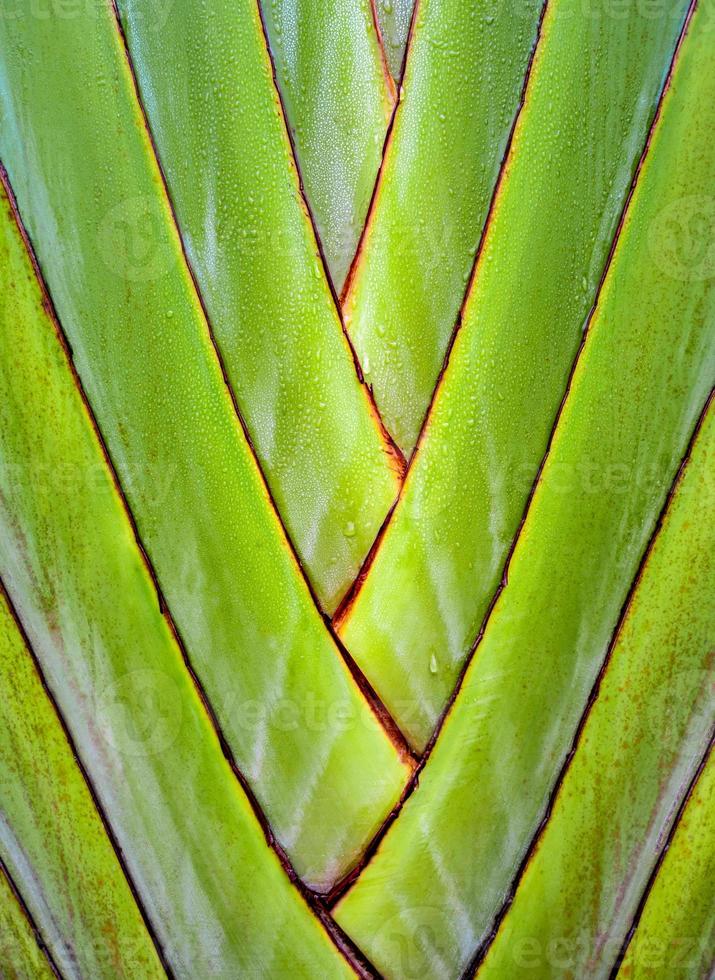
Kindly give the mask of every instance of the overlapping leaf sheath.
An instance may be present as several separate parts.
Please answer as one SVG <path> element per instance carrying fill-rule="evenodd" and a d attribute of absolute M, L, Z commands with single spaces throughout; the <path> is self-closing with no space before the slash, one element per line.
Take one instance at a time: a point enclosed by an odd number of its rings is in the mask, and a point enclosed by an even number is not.
<path fill-rule="evenodd" d="M 7 590 L 117 840 L 128 871 L 172 971 L 182 977 L 269 975 L 349 975 L 350 971 L 283 869 L 230 765 L 168 622 L 161 614 L 153 584 L 41 296 L 21 241 L 3 198 L 0 245 L 0 566 Z M 261 734 L 256 712 L 236 716 L 256 741 Z M 288 781 L 282 789 L 299 806 L 295 783 Z M 48 896 L 62 903 L 73 893 L 65 881 L 62 894 Z M 48 876 L 52 868 L 48 855 L 38 869 Z"/>
<path fill-rule="evenodd" d="M 374 203 L 344 303 L 346 323 L 386 426 L 404 453 L 412 451 L 455 323 L 518 102 L 542 4 L 540 0 L 530 0 L 517 4 L 466 4 L 460 0 L 422 0 L 418 10 L 403 87 Z"/>
<path fill-rule="evenodd" d="M 652 887 L 618 973 L 619 980 L 657 980 L 663 976 L 706 977 L 715 960 L 715 907 L 712 901 L 712 890 L 715 879 L 715 758 L 712 751 L 688 801 Z"/>
<path fill-rule="evenodd" d="M 464 314 L 464 320 L 401 499 L 361 592 L 340 629 L 346 644 L 414 745 L 424 747 L 449 697 L 496 588 L 548 440 L 597 287 L 686 11 L 681 0 L 654 18 L 643 5 L 628 4 L 619 16 L 609 16 L 606 3 L 582 4 L 577 0 L 555 0 L 547 9 L 528 89 Z"/>
<path fill-rule="evenodd" d="M 0 765 L 3 775 L 0 803 L 0 855 L 51 953 L 52 959 L 64 977 L 120 978 L 145 977 L 155 979 L 165 975 L 155 949 L 52 704 L 47 697 L 28 650 L 0 590 L 0 686 L 4 694 L 0 706 Z"/>
<path fill-rule="evenodd" d="M 84 386 L 179 631 L 233 752 L 300 873 L 318 887 L 325 887 L 351 862 L 399 795 L 405 767 L 376 719 L 372 716 L 317 611 L 284 536 L 235 413 L 176 236 L 109 6 L 101 5 L 64 18 L 58 8 L 46 18 L 2 18 L 1 150 Z M 21 404 L 19 368 L 4 380 L 14 393 L 3 405 Z M 29 465 L 30 449 L 22 442 L 12 465 Z M 8 418 L 6 440 L 19 434 L 17 419 Z M 46 540 L 37 526 L 29 538 L 39 546 Z M 6 520 L 20 520 L 10 508 Z M 14 507 L 31 505 L 17 498 Z"/>
<path fill-rule="evenodd" d="M 358 882 L 337 908 L 337 919 L 388 976 L 400 975 L 400 941 L 411 942 L 416 976 L 440 976 L 463 969 L 489 929 L 541 819 L 609 645 L 623 603 L 715 376 L 715 282 L 711 248 L 701 249 L 702 237 L 687 239 L 688 224 L 711 206 L 715 177 L 715 78 L 710 21 L 704 8 L 692 20 L 571 387 L 536 491 L 508 568 L 508 580 L 495 605 L 458 695 L 413 793 Z"/>
<path fill-rule="evenodd" d="M 383 45 L 390 70 L 394 78 L 399 81 L 401 76 L 405 51 L 415 0 L 373 0 L 378 16 Z"/>
<path fill-rule="evenodd" d="M 14 892 L 4 872 L 0 866 L 0 961 L 4 980 L 27 980 L 30 976 L 34 980 L 52 980 L 55 975 L 52 970 L 33 927 Z"/>
<path fill-rule="evenodd" d="M 692 781 L 712 737 L 715 714 L 715 525 L 708 519 L 715 511 L 715 405 L 713 401 L 631 602 L 572 761 L 556 798 L 547 827 L 531 858 L 495 940 L 477 974 L 489 980 L 515 977 L 522 969 L 536 978 L 549 978 L 561 969 L 578 978 L 608 977 L 616 963 L 659 852 L 667 837 L 683 791 Z M 706 916 L 713 911 L 697 906 L 698 889 L 688 892 L 695 913 Z M 708 933 L 695 926 L 697 937 Z"/>
<path fill-rule="evenodd" d="M 387 448 L 366 391 L 360 384 L 304 204 L 266 48 L 256 0 L 218 0 L 209 4 L 191 0 L 173 5 L 165 22 L 157 22 L 144 0 L 120 0 L 130 52 L 184 241 L 231 384 L 278 508 L 323 605 L 332 611 L 356 573 L 397 491 L 394 459 Z M 104 233 L 110 250 L 118 227 L 125 228 L 131 245 L 163 254 L 160 230 L 151 231 L 151 221 L 161 222 L 146 202 L 143 226 L 132 195 L 154 193 L 134 178 L 118 190 L 117 211 Z M 94 45 L 103 52 L 102 71 L 117 57 L 103 28 L 92 17 L 72 19 L 74 44 L 91 32 Z M 52 64 L 42 84 L 50 85 L 50 71 L 63 65 L 75 72 L 70 38 L 56 37 L 44 49 Z M 79 139 L 93 140 L 92 128 L 103 124 L 99 116 L 71 123 Z M 134 254 L 140 276 L 148 267 Z M 91 69 L 86 53 L 79 64 Z M 123 139 L 114 131 L 111 146 Z M 335 129 L 326 113 L 320 119 Z"/>
<path fill-rule="evenodd" d="M 341 291 L 364 223 L 381 160 L 384 140 L 394 103 L 394 87 L 381 50 L 370 0 L 262 0 L 261 5 L 276 73 L 307 196 L 335 288 Z"/>

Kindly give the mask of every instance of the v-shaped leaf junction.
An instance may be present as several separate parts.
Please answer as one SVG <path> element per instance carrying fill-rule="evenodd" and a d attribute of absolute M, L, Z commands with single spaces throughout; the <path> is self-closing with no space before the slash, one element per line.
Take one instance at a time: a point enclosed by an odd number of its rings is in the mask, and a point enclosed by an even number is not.
<path fill-rule="evenodd" d="M 634 975 L 646 935 L 663 925 L 663 881 L 689 889 L 702 936 L 709 932 L 707 875 L 686 844 L 709 820 L 715 573 L 712 543 L 698 532 L 711 503 L 715 353 L 715 72 L 712 0 L 678 0 L 657 17 L 635 4 L 613 17 L 605 0 L 466 5 L 459 0 L 382 3 L 229 0 L 150 10 L 138 0 L 0 20 L 2 226 L 0 230 L 0 662 L 6 688 L 0 753 L 7 776 L 0 805 L 0 936 L 11 975 L 107 976 L 514 976 L 516 947 L 578 934 L 575 976 Z M 615 813 L 619 842 L 603 841 L 600 827 Z M 682 872 L 664 857 L 670 841 L 684 854 Z"/>

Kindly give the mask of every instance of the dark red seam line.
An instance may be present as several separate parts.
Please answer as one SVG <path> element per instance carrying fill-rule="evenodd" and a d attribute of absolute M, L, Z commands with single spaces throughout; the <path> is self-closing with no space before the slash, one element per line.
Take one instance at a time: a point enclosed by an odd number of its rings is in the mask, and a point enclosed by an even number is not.
<path fill-rule="evenodd" d="M 339 636 L 335 631 L 332 623 L 327 615 L 324 618 L 324 623 L 340 652 L 352 676 L 364 699 L 368 703 L 397 750 L 402 760 L 413 768 L 417 765 L 419 759 L 411 747 L 389 711 L 366 676 L 361 670 Z"/>
<path fill-rule="evenodd" d="M 520 99 L 516 109 L 487 212 L 464 295 L 432 393 L 421 424 L 415 447 L 406 464 L 399 493 L 388 513 L 356 577 L 340 603 L 333 617 L 333 621 L 340 626 L 349 615 L 370 570 L 394 513 L 404 494 L 406 484 L 419 449 L 424 439 L 431 413 L 446 372 L 456 338 L 462 325 L 464 310 L 469 297 L 498 196 L 506 171 L 506 166 L 518 122 L 526 101 L 527 91 L 536 53 L 541 36 L 544 19 L 549 0 L 544 0 L 536 33 L 525 72 Z M 410 38 L 416 16 L 419 0 L 415 0 L 410 28 Z M 377 184 L 373 195 L 376 196 Z M 367 229 L 367 221 L 363 232 Z"/>
<path fill-rule="evenodd" d="M 163 616 L 167 614 L 167 607 L 155 572 L 144 547 L 132 512 L 123 489 L 121 485 L 108 448 L 76 368 L 72 347 L 62 327 L 32 242 L 22 219 L 14 192 L 5 166 L 0 159 L 0 181 L 7 196 L 15 223 L 24 245 L 39 287 L 43 308 L 49 319 L 66 360 L 69 371 L 98 444 L 114 487 L 121 501 L 130 524 L 131 529 L 156 593 L 158 607 Z"/>
<path fill-rule="evenodd" d="M 643 914 L 646 905 L 652 890 L 679 826 L 681 819 L 706 766 L 712 753 L 715 742 L 715 731 L 713 731 L 708 745 L 681 801 L 663 846 L 660 851 L 635 911 L 633 920 L 609 976 L 609 980 L 615 980 Z"/>
<path fill-rule="evenodd" d="M 55 962 L 48 945 L 45 941 L 37 924 L 2 857 L 0 855 L 0 875 L 4 875 L 12 893 L 29 925 L 39 951 L 46 961 L 51 971 L 59 980 L 64 980 Z"/>
<path fill-rule="evenodd" d="M 419 784 L 419 778 L 427 760 L 426 753 L 418 762 L 398 801 L 385 818 L 359 859 L 353 867 L 337 882 L 324 898 L 325 907 L 332 912 L 336 906 L 357 880 L 376 854 L 380 845 L 391 827 L 400 815 L 403 807 L 416 788 Z"/>
<path fill-rule="evenodd" d="M 479 946 L 462 975 L 463 980 L 469 980 L 481 965 L 497 935 L 503 921 L 512 905 L 522 879 L 537 850 L 540 841 L 547 828 L 563 784 L 579 746 L 591 712 L 598 699 L 603 681 L 612 660 L 613 654 L 654 547 L 659 537 L 664 522 L 691 458 L 692 450 L 713 400 L 713 391 L 711 391 L 693 429 L 685 451 L 659 513 L 622 606 L 605 655 L 576 728 L 572 741 L 550 793 L 544 814 L 528 845 L 502 905 L 495 916 L 489 933 Z"/>
<path fill-rule="evenodd" d="M 349 615 L 361 589 L 371 569 L 393 516 L 394 512 L 402 497 L 404 482 L 395 500 L 390 507 L 356 576 L 338 605 L 332 617 L 332 624 L 337 636 L 342 625 Z"/>
<path fill-rule="evenodd" d="M 216 356 L 226 389 L 236 416 L 239 422 L 265 492 L 290 553 L 319 615 L 328 627 L 328 631 L 337 651 L 342 656 L 343 648 L 322 606 L 283 519 L 262 467 L 246 423 L 235 396 L 220 349 L 214 334 L 210 317 L 186 250 L 185 244 L 158 151 L 141 96 L 137 77 L 118 9 L 115 0 L 109 0 L 113 11 L 121 43 L 148 139 L 159 171 L 170 212 L 185 263 L 193 284 L 195 293 L 204 318 L 209 339 Z M 387 709 L 372 691 L 376 700 L 368 702 L 378 721 L 390 716 Z M 361 683 L 361 690 L 368 691 L 374 690 L 365 677 Z M 351 674 L 360 669 L 356 665 L 348 666 Z M 395 731 L 400 731 L 393 719 L 391 728 Z M 402 744 L 396 744 L 397 751 L 402 751 Z"/>
<path fill-rule="evenodd" d="M 350 292 L 356 275 L 361 262 L 362 254 L 369 228 L 374 218 L 380 186 L 382 182 L 384 169 L 391 144 L 397 115 L 402 103 L 402 83 L 396 87 L 396 98 L 384 138 L 380 165 L 378 169 L 366 215 L 349 269 L 340 296 L 339 305 L 342 320 L 342 309 Z M 400 77 L 403 78 L 408 56 L 412 46 L 413 35 L 417 17 L 417 10 L 420 0 L 415 0 L 412 12 L 404 54 L 402 72 Z"/>
<path fill-rule="evenodd" d="M 294 167 L 298 182 L 300 200 L 311 227 L 315 243 L 343 337 L 353 362 L 355 373 L 367 399 L 371 413 L 386 444 L 385 448 L 388 455 L 395 460 L 400 479 L 406 466 L 404 456 L 384 424 L 373 395 L 372 388 L 366 384 L 358 356 L 345 325 L 341 304 L 332 277 L 315 217 L 307 195 L 301 166 L 277 74 L 274 56 L 262 8 L 261 0 L 256 0 L 257 11 L 265 48 L 270 66 L 273 86 L 284 129 L 288 139 Z M 146 124 L 149 130 L 148 120 L 144 112 Z M 159 158 L 156 146 L 154 146 L 156 157 Z M 125 40 L 125 46 L 129 57 L 129 50 Z M 138 83 L 137 92 L 139 97 Z"/>
<path fill-rule="evenodd" d="M 565 390 L 551 429 L 546 448 L 528 496 L 520 522 L 513 538 L 504 564 L 501 581 L 489 603 L 476 638 L 459 673 L 458 679 L 423 753 L 398 805 L 386 818 L 365 852 L 372 857 L 411 794 L 419 783 L 419 777 L 430 756 L 461 690 L 467 673 L 487 628 L 492 612 L 508 581 L 509 566 L 523 530 L 532 501 L 550 453 L 555 434 L 570 392 L 574 375 L 587 339 L 603 286 L 609 270 L 644 161 L 662 110 L 662 106 L 687 29 L 698 0 L 691 0 L 671 61 L 652 121 L 625 201 L 591 309 L 587 317 L 582 337 L 571 367 Z M 369 858 L 359 862 L 353 870 L 336 884 L 330 894 L 333 907 L 359 876 L 369 862 Z M 389 515 L 380 533 L 383 534 L 389 521 Z M 545 0 L 542 16 L 542 24 L 544 12 L 549 0 Z"/>
<path fill-rule="evenodd" d="M 47 681 L 44 672 L 17 610 L 2 579 L 0 577 L 0 593 L 4 598 L 8 608 L 30 657 L 44 692 L 57 718 L 75 762 L 83 778 L 101 822 L 116 856 L 120 867 L 142 919 L 148 935 L 154 946 L 163 968 L 169 978 L 173 980 L 174 975 L 169 965 L 162 945 L 155 931 L 127 864 L 121 845 L 116 837 L 92 780 L 82 760 L 63 714 Z"/>
<path fill-rule="evenodd" d="M 417 18 L 417 9 L 421 0 L 414 0 L 409 22 L 407 35 L 401 63 L 399 80 L 395 79 L 396 84 L 400 84 L 405 75 L 409 52 L 412 50 L 413 35 L 415 30 Z"/>
<path fill-rule="evenodd" d="M 238 766 L 203 687 L 193 667 L 183 640 L 170 611 L 157 576 L 142 540 L 135 520 L 109 451 L 74 364 L 71 348 L 62 327 L 31 241 L 21 218 L 6 170 L 0 160 L 0 180 L 6 190 L 15 221 L 31 261 L 43 299 L 43 306 L 49 317 L 66 358 L 70 373 L 130 526 L 146 570 L 152 582 L 157 598 L 158 607 L 177 646 L 184 664 L 216 736 L 224 756 L 247 798 L 267 843 L 274 851 L 289 880 L 298 885 L 301 896 L 311 895 L 309 906 L 314 913 L 321 900 L 299 878 L 289 858 L 277 840 L 267 819 L 248 782 Z M 44 678 L 41 668 L 8 595 L 8 603 L 29 649 L 44 688 L 53 705 L 117 855 L 132 893 L 167 975 L 173 977 L 161 945 L 154 933 L 103 810 L 93 784 L 78 755 L 68 729 Z M 339 935 L 339 928 L 336 923 L 330 937 L 344 956 L 352 948 L 349 939 Z M 355 962 L 348 956 L 351 967 L 361 975 L 362 961 L 369 965 L 369 961 L 355 945 Z M 319 917 L 324 926 L 324 910 Z M 0 579 L 0 589 L 4 590 Z"/>
<path fill-rule="evenodd" d="M 376 4 L 376 0 L 370 0 L 370 9 L 378 47 L 382 70 L 388 91 L 393 101 L 391 116 L 394 111 L 394 104 L 397 97 L 396 81 L 393 77 L 388 65 L 383 36 Z"/>

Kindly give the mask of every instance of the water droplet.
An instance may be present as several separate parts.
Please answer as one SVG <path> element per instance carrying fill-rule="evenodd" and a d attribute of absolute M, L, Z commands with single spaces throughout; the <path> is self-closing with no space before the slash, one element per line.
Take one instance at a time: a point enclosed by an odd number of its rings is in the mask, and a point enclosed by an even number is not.
<path fill-rule="evenodd" d="M 438 665 L 436 657 L 434 653 L 432 653 L 430 658 L 429 667 L 430 671 L 433 675 L 437 673 L 438 669 Z"/>

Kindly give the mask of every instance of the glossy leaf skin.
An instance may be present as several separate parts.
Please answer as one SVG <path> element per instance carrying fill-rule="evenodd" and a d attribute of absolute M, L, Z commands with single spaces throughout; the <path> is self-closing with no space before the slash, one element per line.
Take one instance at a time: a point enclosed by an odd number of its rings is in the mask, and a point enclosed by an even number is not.
<path fill-rule="evenodd" d="M 283 520 L 325 609 L 331 612 L 354 578 L 398 490 L 394 460 L 387 448 L 364 387 L 360 384 L 317 248 L 312 226 L 302 203 L 292 153 L 273 80 L 256 0 L 218 0 L 209 4 L 189 1 L 173 5 L 165 24 L 153 23 L 145 0 L 119 0 L 140 89 L 188 253 L 231 384 Z M 50 52 L 55 64 L 68 57 L 56 42 Z"/>
<path fill-rule="evenodd" d="M 541 819 L 611 639 L 623 603 L 715 376 L 715 291 L 705 238 L 693 241 L 693 265 L 684 265 L 668 234 L 690 200 L 703 201 L 715 185 L 715 156 L 711 136 L 715 121 L 715 79 L 708 19 L 695 13 L 676 70 L 549 453 L 508 570 L 507 583 L 497 601 L 458 694 L 416 788 L 367 868 L 337 909 L 337 919 L 388 978 L 399 974 L 398 945 L 390 931 L 415 944 L 413 966 L 424 978 L 458 972 L 466 966 L 489 929 Z"/>
<path fill-rule="evenodd" d="M 56 714 L 42 686 L 28 650 L 0 590 L 0 678 L 3 696 L 0 706 L 0 767 L 4 776 L 0 804 L 0 855 L 63 976 L 107 978 L 140 976 L 152 980 L 166 976 Z"/>
<path fill-rule="evenodd" d="M 371 216 L 344 303 L 345 322 L 386 426 L 405 455 L 414 447 L 459 310 L 518 102 L 541 8 L 540 0 L 514 4 L 465 4 L 460 0 L 422 0 L 418 9 L 401 96 Z"/>
<path fill-rule="evenodd" d="M 352 974 L 282 868 L 232 770 L 166 619 L 161 614 L 158 598 L 57 337 L 43 307 L 36 279 L 4 200 L 0 228 L 0 566 L 9 595 L 111 827 L 167 960 L 176 977 L 227 977 L 273 974 L 347 976 Z"/>
<path fill-rule="evenodd" d="M 347 646 L 415 747 L 423 749 L 452 691 L 493 596 L 540 464 L 592 303 L 686 9 L 682 0 L 654 18 L 641 4 L 627 4 L 617 16 L 579 0 L 563 0 L 548 7 L 526 97 L 459 334 L 402 497 L 366 581 L 340 632 Z"/>
<path fill-rule="evenodd" d="M 336 291 L 341 292 L 364 223 L 382 157 L 383 144 L 394 103 L 394 87 L 381 50 L 370 0 L 325 0 L 317 4 L 309 0 L 262 0 L 262 9 L 272 57 L 305 189 Z"/>
<path fill-rule="evenodd" d="M 43 951 L 40 947 L 32 926 L 13 891 L 5 874 L 0 867 L 0 976 L 5 980 L 52 980 L 55 976 Z"/>
<path fill-rule="evenodd" d="M 376 718 L 370 714 L 308 591 L 288 547 L 235 414 L 161 192 L 159 177 L 133 95 L 121 45 L 109 5 L 68 18 L 57 7 L 51 17 L 3 19 L 0 148 L 82 380 L 175 622 L 235 756 L 300 874 L 318 888 L 328 887 L 343 868 L 349 866 L 399 796 L 407 770 Z M 121 243 L 138 218 L 140 257 L 152 259 L 148 267 Z M 19 446 L 11 465 L 23 465 L 27 448 Z"/>
<path fill-rule="evenodd" d="M 610 977 L 657 858 L 674 820 L 685 788 L 691 783 L 710 741 L 715 713 L 715 526 L 709 518 L 715 511 L 715 405 L 713 401 L 628 609 L 596 699 L 557 797 L 547 827 L 530 859 L 511 906 L 477 975 L 489 980 L 514 977 L 522 970 L 537 978 L 552 978 L 555 968 L 580 978 Z"/>
<path fill-rule="evenodd" d="M 712 750 L 678 824 L 618 973 L 619 980 L 659 980 L 664 977 L 697 980 L 707 977 L 715 960 L 715 904 L 713 900 L 713 883 L 715 879 L 715 761 Z"/>
<path fill-rule="evenodd" d="M 375 0 L 375 7 L 377 11 L 382 38 L 383 46 L 391 74 L 398 82 L 401 78 L 405 53 L 415 0 Z"/>

